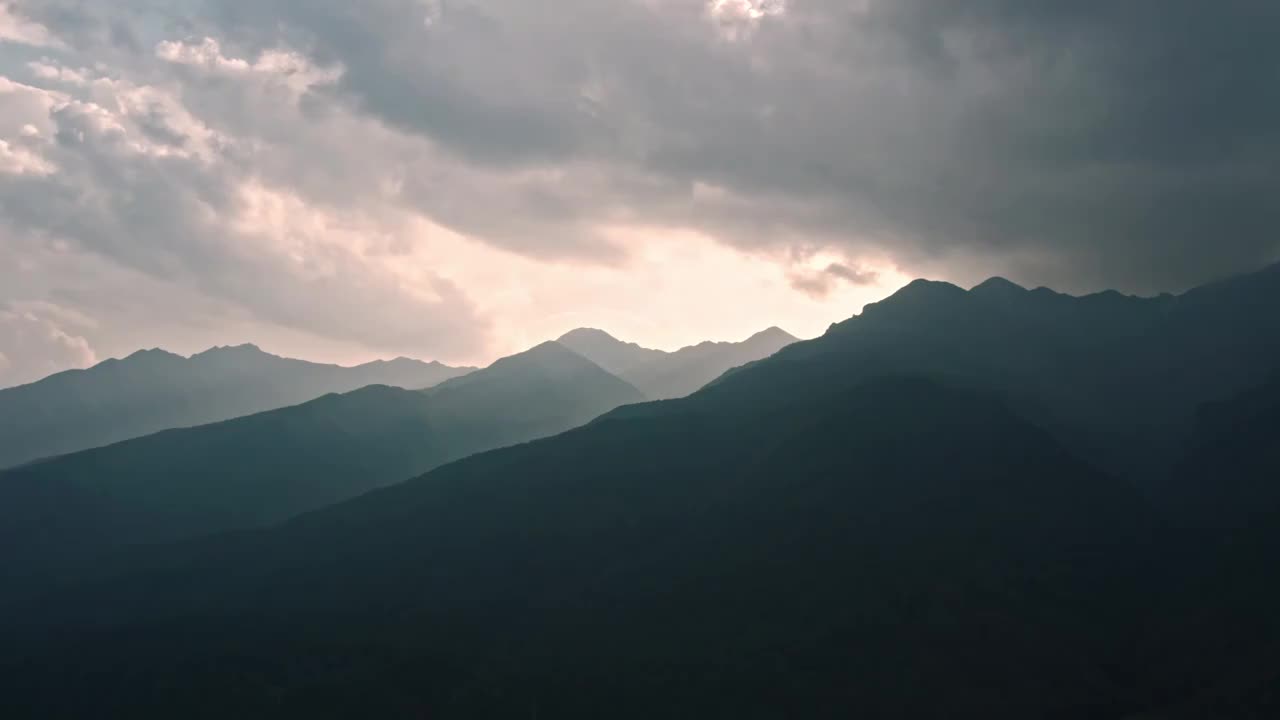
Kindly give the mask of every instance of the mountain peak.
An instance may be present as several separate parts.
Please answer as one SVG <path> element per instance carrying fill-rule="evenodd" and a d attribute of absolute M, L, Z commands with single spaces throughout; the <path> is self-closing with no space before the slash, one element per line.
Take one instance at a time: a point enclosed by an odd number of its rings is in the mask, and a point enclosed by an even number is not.
<path fill-rule="evenodd" d="M 244 343 L 237 345 L 215 346 L 192 356 L 193 359 L 196 358 L 218 355 L 229 355 L 233 354 L 244 355 L 262 355 L 267 354 L 256 345 L 251 343 Z"/>
<path fill-rule="evenodd" d="M 442 365 L 436 361 L 428 362 L 403 356 L 399 356 L 391 359 L 375 359 L 366 365 L 377 366 L 409 367 L 422 366 L 437 366 Z"/>
<path fill-rule="evenodd" d="M 924 279 L 917 279 L 912 281 L 892 295 L 888 299 L 901 298 L 946 298 L 955 297 L 964 292 L 960 287 L 948 282 Z"/>
<path fill-rule="evenodd" d="M 797 338 L 784 330 L 776 326 L 772 326 L 754 334 L 746 342 L 770 341 L 787 342 L 797 342 Z"/>
<path fill-rule="evenodd" d="M 577 328 L 566 333 L 558 338 L 557 342 L 565 343 L 578 342 L 611 342 L 620 343 L 621 341 L 614 337 L 606 331 L 595 328 Z"/>
<path fill-rule="evenodd" d="M 130 360 L 150 358 L 176 358 L 180 356 L 160 348 L 151 348 L 149 349 L 140 349 L 128 355 L 125 359 Z"/>
<path fill-rule="evenodd" d="M 506 370 L 531 367 L 543 367 L 568 363 L 577 364 L 593 364 L 583 356 L 557 341 L 546 341 L 523 352 L 503 358 L 493 363 L 486 370 L 491 371 Z"/>
<path fill-rule="evenodd" d="M 1028 292 L 1027 289 L 1005 278 L 997 276 L 991 278 L 972 288 L 969 293 L 984 297 L 1002 298 L 1007 297 L 1016 297 Z"/>
<path fill-rule="evenodd" d="M 606 383 L 621 399 L 618 404 L 643 400 L 643 395 L 627 382 L 614 375 L 594 361 L 555 341 L 547 341 L 525 351 L 501 359 L 483 369 L 444 382 L 426 391 L 437 398 L 471 392 L 478 388 L 486 395 L 498 388 L 523 388 L 520 392 L 540 392 L 550 387 L 566 388 L 575 387 L 581 392 L 585 384 Z"/>
<path fill-rule="evenodd" d="M 557 342 L 563 347 L 579 355 L 609 372 L 620 377 L 630 371 L 667 356 L 664 352 L 643 347 L 639 345 L 622 341 L 602 330 L 591 328 L 579 328 L 563 335 Z"/>
<path fill-rule="evenodd" d="M 959 287 L 947 282 L 918 279 L 911 282 L 887 298 L 879 302 L 869 304 L 864 308 L 863 315 L 881 313 L 885 311 L 907 311 L 912 312 L 934 307 L 941 307 L 964 299 L 969 294 Z"/>

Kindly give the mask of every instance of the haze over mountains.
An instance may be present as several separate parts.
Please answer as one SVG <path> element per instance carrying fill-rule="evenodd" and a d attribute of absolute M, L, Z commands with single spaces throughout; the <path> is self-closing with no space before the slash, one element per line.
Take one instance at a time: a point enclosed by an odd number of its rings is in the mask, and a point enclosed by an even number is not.
<path fill-rule="evenodd" d="M 223 410 L 277 402 L 328 387 L 376 378 L 387 381 L 345 393 L 333 392 L 304 403 L 215 423 L 167 431 L 28 464 L 0 474 L 0 578 L 12 583 L 51 580 L 93 565 L 119 549 L 274 523 L 421 473 L 473 453 L 539 438 L 579 426 L 616 407 L 652 398 L 559 342 L 548 342 L 477 371 L 404 360 L 345 369 L 277 358 L 250 346 L 216 349 L 186 359 L 161 351 L 147 351 L 82 372 L 62 374 L 11 393 L 27 405 L 38 405 L 56 421 L 24 424 L 25 435 L 59 434 L 67 427 L 120 434 L 145 423 L 107 423 L 106 413 L 144 413 L 149 424 L 200 417 L 200 402 L 216 403 Z M 648 385 L 664 398 L 681 387 L 697 387 L 740 362 L 754 361 L 795 339 L 774 327 L 742 343 L 706 343 L 671 354 L 626 346 L 600 331 L 577 331 L 568 337 L 597 335 L 609 339 L 591 349 L 624 374 L 660 380 Z M 648 358 L 623 369 L 607 353 L 613 348 Z M 65 447 L 75 438 L 59 437 Z"/>
<path fill-rule="evenodd" d="M 10 646 L 0 653 L 0 708 L 12 716 L 75 717 L 90 711 L 129 716 L 652 717 L 1266 717 L 1280 676 L 1280 583 L 1273 570 L 1280 548 L 1280 392 L 1280 265 L 1174 296 L 1138 298 L 1109 293 L 1077 298 L 994 279 L 969 290 L 920 280 L 825 333 L 724 374 L 687 398 L 648 403 L 622 378 L 663 357 L 595 333 L 571 333 L 565 340 L 595 353 L 595 363 L 555 342 L 417 395 L 377 388 L 317 403 L 418 395 L 430 427 L 477 430 L 501 419 L 493 444 L 515 443 L 540 422 L 586 425 L 552 437 L 479 454 L 267 529 L 123 552 L 90 569 L 65 564 L 57 583 L 28 572 L 7 597 Z M 204 455 L 175 450 L 151 475 L 142 461 L 117 475 L 103 459 L 20 469 L 51 473 L 27 487 L 102 488 L 132 477 L 140 498 L 168 477 L 199 478 L 198 486 L 238 482 L 242 466 L 197 470 L 226 454 L 225 447 Z M 331 435 L 290 447 L 287 433 L 273 430 L 282 448 L 252 447 L 279 465 L 322 457 L 294 488 L 363 482 Z M 99 509 L 54 498 L 44 515 L 92 528 Z M 379 429 L 366 440 L 377 457 L 422 436 Z M 590 421 L 605 395 L 621 407 Z M 52 536 L 40 522 L 27 524 L 39 543 Z"/>
<path fill-rule="evenodd" d="M 639 388 L 651 401 L 683 397 L 710 383 L 728 370 L 762 359 L 797 341 L 795 337 L 776 327 L 771 327 L 754 335 L 741 343 L 706 342 L 668 353 L 621 341 L 599 329 L 578 329 L 564 335 L 557 341 Z"/>
<path fill-rule="evenodd" d="M 719 377 L 727 370 L 763 359 L 796 341 L 795 337 L 779 328 L 768 328 L 741 342 L 704 342 L 672 352 L 664 352 L 618 340 L 606 332 L 585 328 L 565 334 L 557 341 L 640 389 L 651 400 L 670 400 L 674 397 L 683 397 Z"/>
<path fill-rule="evenodd" d="M 377 384 L 345 394 L 331 394 L 303 404 L 204 426 L 174 430 L 27 465 L 0 473 L 0 582 L 28 573 L 57 577 L 63 569 L 90 566 L 112 551 L 135 544 L 168 541 L 273 523 L 415 475 L 469 454 L 557 433 L 581 425 L 613 408 L 645 399 L 636 389 L 556 343 L 547 343 L 488 367 L 419 392 Z"/>
<path fill-rule="evenodd" d="M 0 469 L 175 428 L 196 426 L 306 402 L 330 393 L 344 393 L 375 384 L 414 390 L 428 388 L 475 370 L 402 358 L 350 367 L 312 363 L 268 354 L 251 345 L 214 348 L 187 358 L 158 349 L 140 351 L 122 359 L 109 360 L 88 369 L 59 373 L 32 384 L 0 390 Z M 778 328 L 770 328 L 740 343 L 707 342 L 670 353 L 623 343 L 598 330 L 576 330 L 561 337 L 561 343 L 641 390 L 647 399 L 665 399 L 690 394 L 730 369 L 766 357 L 796 339 Z"/>
<path fill-rule="evenodd" d="M 33 460 L 104 445 L 166 429 L 199 425 L 304 402 L 326 394 L 348 392 L 374 383 L 421 390 L 472 370 L 401 358 L 351 367 L 320 364 L 274 356 L 251 345 L 214 348 L 187 358 L 160 350 L 142 350 L 125 358 L 108 360 L 88 369 L 63 372 L 31 384 L 0 390 L 0 469 Z"/>

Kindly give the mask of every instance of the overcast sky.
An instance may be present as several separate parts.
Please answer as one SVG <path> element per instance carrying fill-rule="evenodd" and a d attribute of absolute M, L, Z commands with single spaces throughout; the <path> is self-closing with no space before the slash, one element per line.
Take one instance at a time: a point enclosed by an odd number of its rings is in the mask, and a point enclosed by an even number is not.
<path fill-rule="evenodd" d="M 153 345 L 188 353 L 218 344 L 253 342 L 278 353 L 346 363 L 402 355 L 478 364 L 580 326 L 598 326 L 641 344 L 670 348 L 704 339 L 740 339 L 771 324 L 810 337 L 918 275 L 971 284 L 991 274 L 1080 293 L 1110 287 L 1141 293 L 1172 291 L 1277 260 L 1280 197 L 1280 4 L 1271 0 L 42 0 L 0 0 L 0 387 Z"/>

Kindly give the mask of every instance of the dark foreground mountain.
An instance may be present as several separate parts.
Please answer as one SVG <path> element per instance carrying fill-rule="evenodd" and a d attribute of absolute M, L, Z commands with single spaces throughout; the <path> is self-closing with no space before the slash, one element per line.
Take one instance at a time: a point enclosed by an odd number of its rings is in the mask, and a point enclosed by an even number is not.
<path fill-rule="evenodd" d="M 1179 568 L 1177 589 L 1160 600 L 1165 622 L 1153 632 L 1152 666 L 1158 668 L 1169 697 L 1181 697 L 1142 717 L 1147 718 L 1253 718 L 1280 717 L 1280 614 L 1280 575 L 1275 571 L 1280 557 L 1280 396 L 1279 373 L 1271 382 L 1202 408 L 1196 430 L 1168 488 L 1175 522 L 1184 530 L 1182 549 L 1169 549 Z"/>
<path fill-rule="evenodd" d="M 149 559 L 153 569 L 42 601 L 36 609 L 14 614 L 32 635 L 14 640 L 5 677 L 10 716 L 95 713 L 191 717 L 260 716 L 505 717 L 1116 717 L 1126 706 L 1136 616 L 1154 571 L 1144 565 L 1145 548 L 1161 532 L 1142 500 L 1122 484 L 1074 460 L 1050 438 L 988 397 L 905 378 L 875 382 L 781 411 L 717 416 L 675 404 L 661 417 L 605 419 L 558 437 L 480 455 L 266 532 L 210 541 Z M 56 619 L 58 632 L 32 630 L 41 619 Z M 80 622 L 99 629 L 85 634 L 67 630 Z M 75 692 L 54 691 L 71 677 Z"/>
<path fill-rule="evenodd" d="M 342 395 L 329 395 L 301 405 L 199 427 L 174 430 L 0 472 L 0 586 L 15 587 L 95 564 L 109 551 L 136 544 L 160 542 L 273 523 L 421 473 L 436 466 L 477 452 L 553 434 L 582 424 L 615 407 L 642 399 L 637 390 L 563 347 L 549 343 L 423 392 L 376 385 Z"/>
<path fill-rule="evenodd" d="M 619 341 L 603 331 L 594 329 L 577 329 L 560 338 L 560 342 L 634 385 L 650 399 L 657 400 L 685 397 L 703 387 L 731 369 L 761 360 L 798 340 L 775 326 L 738 343 L 720 342 L 705 342 L 669 353 Z"/>
<path fill-rule="evenodd" d="M 121 360 L 108 360 L 92 368 L 61 373 L 32 384 L 0 390 L 0 468 L 138 437 L 167 429 L 200 425 L 300 403 L 331 393 L 343 393 L 376 383 L 418 390 L 470 372 L 472 368 L 455 368 L 403 358 L 351 367 L 318 364 L 270 355 L 250 345 L 217 348 L 186 358 L 160 350 L 141 351 Z"/>
<path fill-rule="evenodd" d="M 95 576 L 10 606 L 0 673 L 7 716 L 306 717 L 1007 717 L 1012 718 L 1265 717 L 1280 670 L 1275 559 L 1280 556 L 1280 520 L 1266 506 L 1276 477 L 1274 372 L 1280 367 L 1280 272 L 1276 268 L 1176 296 L 1142 299 L 1110 293 L 1078 298 L 991 281 L 971 290 L 920 281 L 826 333 L 724 375 L 688 398 L 624 407 L 564 435 L 466 458 L 410 481 L 304 516 L 272 529 L 157 548 L 118 559 Z M 1101 472 L 1075 450 L 1124 474 Z"/>

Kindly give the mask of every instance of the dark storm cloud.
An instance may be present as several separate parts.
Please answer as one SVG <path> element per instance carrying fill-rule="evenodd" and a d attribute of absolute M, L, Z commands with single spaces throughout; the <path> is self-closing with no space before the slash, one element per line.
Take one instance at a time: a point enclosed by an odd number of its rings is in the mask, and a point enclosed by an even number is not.
<path fill-rule="evenodd" d="M 827 267 L 826 272 L 827 274 L 853 284 L 858 285 L 866 285 L 875 283 L 878 278 L 878 274 L 874 272 L 850 267 L 842 264 L 834 263 Z"/>
<path fill-rule="evenodd" d="M 172 287 L 147 323 L 183 325 L 179 304 L 363 347 L 447 357 L 485 346 L 491 321 L 478 309 L 496 289 L 448 282 L 451 247 L 431 235 L 437 226 L 547 264 L 626 264 L 644 240 L 673 227 L 767 254 L 796 289 L 816 299 L 901 272 L 971 282 L 993 274 L 1064 289 L 1173 290 L 1278 259 L 1280 208 L 1280 3 L 1263 0 L 768 0 L 258 0 L 0 0 L 0 252 L 17 260 L 0 269 L 10 335 L 48 338 L 51 358 L 104 343 L 135 315 L 72 327 L 67 312 L 91 316 L 124 286 Z M 16 368 L 13 344 L 0 349 Z"/>
<path fill-rule="evenodd" d="M 796 289 L 818 298 L 826 297 L 838 282 L 843 282 L 858 286 L 866 286 L 873 285 L 880 279 L 879 274 L 873 271 L 852 267 L 839 263 L 831 263 L 824 270 L 816 271 L 797 270 L 791 274 L 791 284 Z"/>
<path fill-rule="evenodd" d="M 891 253 L 908 269 L 989 266 L 1031 281 L 1085 288 L 1107 284 L 1142 290 L 1177 287 L 1274 259 L 1280 112 L 1280 51 L 1272 39 L 1280 27 L 1280 4 L 1253 0 L 1139 0 L 1132 2 L 1021 0 L 793 0 L 753 20 L 743 11 L 713 21 L 711 3 L 688 1 L 562 2 L 376 0 L 356 6 L 334 0 L 219 4 L 213 17 L 247 43 L 270 44 L 274 28 L 285 27 L 321 61 L 342 63 L 347 71 L 335 92 L 397 127 L 424 135 L 477 165 L 567 168 L 528 209 L 550 215 L 539 228 L 621 214 L 701 227 L 742 245 L 789 243 L 798 237 Z M 709 200 L 692 197 L 698 182 L 722 188 L 729 197 Z M 527 236 L 509 241 L 534 254 L 543 238 Z M 462 229 L 476 227 L 453 202 Z M 727 36 L 725 22 L 744 25 Z"/>

